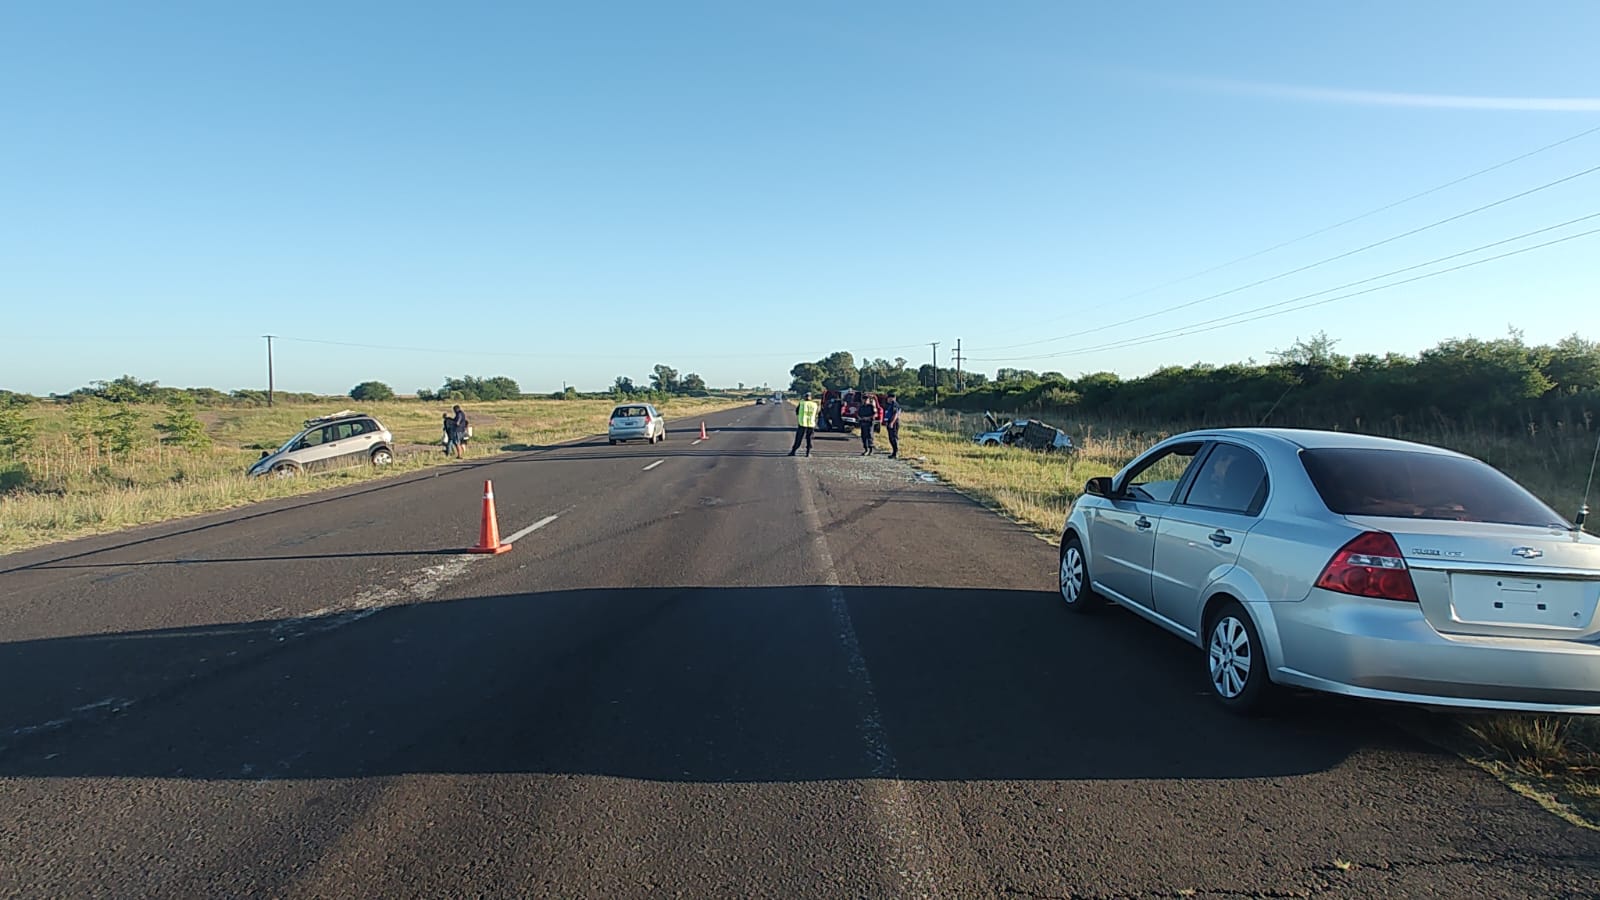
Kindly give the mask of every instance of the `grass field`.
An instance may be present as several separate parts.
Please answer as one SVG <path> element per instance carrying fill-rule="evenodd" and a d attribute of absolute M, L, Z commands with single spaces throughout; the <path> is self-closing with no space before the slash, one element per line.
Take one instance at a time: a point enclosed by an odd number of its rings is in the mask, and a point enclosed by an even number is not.
<path fill-rule="evenodd" d="M 450 405 L 402 401 L 360 404 L 279 405 L 272 408 L 201 408 L 195 411 L 213 445 L 204 449 L 186 449 L 162 442 L 157 426 L 169 412 L 162 406 L 131 407 L 138 415 L 132 448 L 124 453 L 107 452 L 105 439 L 75 434 L 68 406 L 48 404 L 24 408 L 35 434 L 29 448 L 0 457 L 0 553 L 71 538 L 238 506 L 264 499 L 304 493 L 446 463 L 441 446 L 441 418 Z M 371 413 L 394 433 L 398 459 L 383 470 L 365 466 L 288 479 L 247 478 L 244 471 L 266 450 L 275 449 L 302 427 L 304 420 L 348 407 Z M 473 423 L 474 437 L 466 454 L 475 457 L 534 447 L 603 432 L 612 402 L 608 400 L 524 400 L 461 404 Z M 741 400 L 680 398 L 661 406 L 670 422 L 745 403 Z"/>
<path fill-rule="evenodd" d="M 1079 448 L 1074 454 L 1048 454 L 1010 448 L 987 448 L 974 445 L 971 436 L 984 430 L 982 415 L 934 411 L 908 415 L 901 451 L 947 482 L 1055 542 L 1072 503 L 1090 477 L 1112 475 L 1144 449 L 1173 432 L 1155 427 L 1077 420 L 1067 415 L 1036 414 L 1039 419 L 1066 429 Z M 1420 731 L 1566 817 L 1600 826 L 1600 717 L 1468 715 L 1432 718 Z M 1448 447 L 1481 458 L 1509 474 L 1570 519 L 1581 501 L 1595 447 L 1595 433 L 1585 428 L 1554 427 L 1534 430 L 1520 437 L 1447 430 L 1395 433 L 1390 436 Z"/>

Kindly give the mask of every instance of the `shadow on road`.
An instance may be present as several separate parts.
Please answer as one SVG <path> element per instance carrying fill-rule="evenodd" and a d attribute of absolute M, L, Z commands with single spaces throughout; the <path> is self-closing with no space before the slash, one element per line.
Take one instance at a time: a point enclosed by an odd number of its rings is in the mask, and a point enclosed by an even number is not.
<path fill-rule="evenodd" d="M 597 589 L 489 596 L 395 607 L 362 618 L 359 613 L 0 644 L 0 682 L 35 687 L 0 697 L 0 777 L 336 778 L 413 773 L 554 773 L 693 782 L 790 782 L 882 776 L 877 735 L 886 735 L 898 777 L 915 780 L 1224 779 L 1295 775 L 1330 769 L 1359 747 L 1404 741 L 1362 705 L 1310 697 L 1281 719 L 1243 720 L 1221 711 L 1205 694 L 1199 652 L 1115 610 L 1088 619 L 1063 612 L 1049 592 L 895 587 L 842 588 L 849 625 L 825 586 L 798 587 Z M 43 702 L 60 722 L 17 721 L 24 708 L 37 715 Z M 862 659 L 850 651 L 853 629 Z"/>

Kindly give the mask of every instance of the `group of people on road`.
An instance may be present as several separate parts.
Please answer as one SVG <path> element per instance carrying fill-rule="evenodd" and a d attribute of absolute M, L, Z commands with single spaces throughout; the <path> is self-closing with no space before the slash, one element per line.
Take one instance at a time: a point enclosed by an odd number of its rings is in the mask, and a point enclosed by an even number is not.
<path fill-rule="evenodd" d="M 454 405 L 452 413 L 443 414 L 444 450 L 445 455 L 459 458 L 463 457 L 464 447 L 471 435 L 470 421 L 460 405 Z"/>
<path fill-rule="evenodd" d="M 897 458 L 899 449 L 900 408 L 896 394 L 890 392 L 880 413 L 875 397 L 865 393 L 857 413 L 857 420 L 860 426 L 863 450 L 861 455 L 866 456 L 875 454 L 875 423 L 881 421 L 890 444 L 889 459 Z M 811 392 L 806 392 L 803 398 L 797 405 L 797 427 L 793 446 L 788 456 L 796 456 L 803 442 L 805 448 L 805 455 L 810 457 L 813 447 L 813 440 L 821 405 L 814 399 Z"/>

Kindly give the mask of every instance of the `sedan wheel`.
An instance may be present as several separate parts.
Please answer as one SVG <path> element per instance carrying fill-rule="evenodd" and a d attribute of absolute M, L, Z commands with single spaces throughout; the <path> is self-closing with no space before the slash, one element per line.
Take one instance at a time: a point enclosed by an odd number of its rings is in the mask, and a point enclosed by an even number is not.
<path fill-rule="evenodd" d="M 296 477 L 299 473 L 298 467 L 288 463 L 281 463 L 274 466 L 271 471 L 274 476 L 281 479 Z"/>
<path fill-rule="evenodd" d="M 1089 584 L 1086 560 L 1081 543 L 1076 536 L 1069 536 L 1063 545 L 1060 557 L 1059 585 L 1062 599 L 1068 608 L 1075 612 L 1086 612 L 1101 604 L 1100 599 Z"/>
<path fill-rule="evenodd" d="M 373 451 L 371 455 L 371 461 L 374 466 L 385 466 L 391 463 L 393 459 L 391 451 L 385 448 L 380 448 Z"/>
<path fill-rule="evenodd" d="M 1266 711 L 1276 697 L 1276 690 L 1268 675 L 1259 637 L 1252 621 L 1238 603 L 1230 601 L 1217 612 L 1211 621 L 1207 643 L 1207 670 L 1213 693 L 1221 703 L 1232 711 L 1247 715 Z"/>

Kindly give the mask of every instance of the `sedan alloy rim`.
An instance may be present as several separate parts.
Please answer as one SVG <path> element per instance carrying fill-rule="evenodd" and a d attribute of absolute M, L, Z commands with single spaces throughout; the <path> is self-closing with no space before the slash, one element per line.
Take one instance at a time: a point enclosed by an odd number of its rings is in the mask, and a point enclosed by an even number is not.
<path fill-rule="evenodd" d="M 1082 590 L 1083 572 L 1083 563 L 1081 555 L 1075 547 L 1067 550 L 1062 557 L 1060 572 L 1060 582 L 1063 598 L 1069 603 L 1076 603 Z"/>
<path fill-rule="evenodd" d="M 1231 699 L 1238 697 L 1244 690 L 1249 678 L 1253 654 L 1248 634 L 1243 624 L 1234 616 L 1226 616 L 1218 621 L 1212 632 L 1209 648 L 1209 668 L 1214 689 L 1224 698 Z"/>

